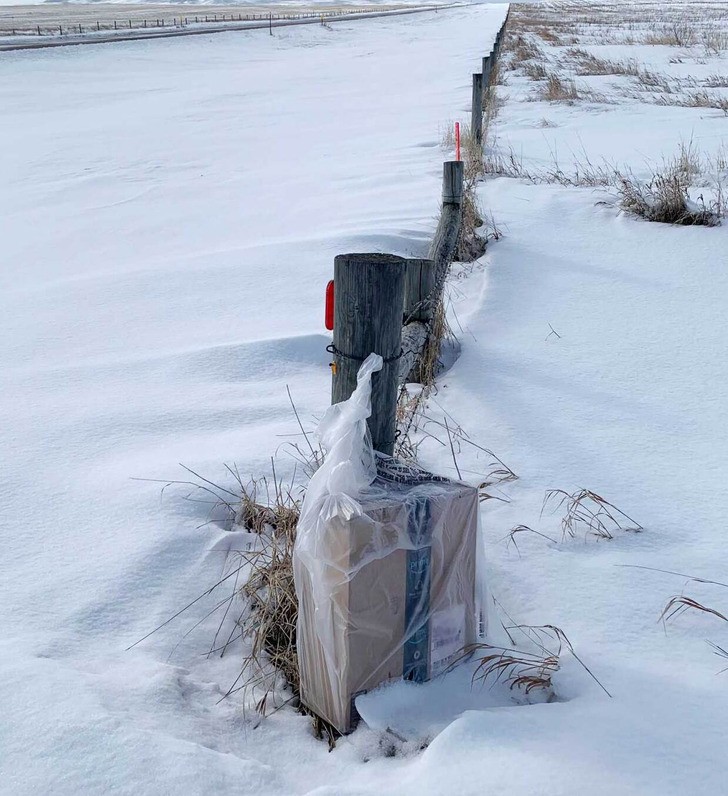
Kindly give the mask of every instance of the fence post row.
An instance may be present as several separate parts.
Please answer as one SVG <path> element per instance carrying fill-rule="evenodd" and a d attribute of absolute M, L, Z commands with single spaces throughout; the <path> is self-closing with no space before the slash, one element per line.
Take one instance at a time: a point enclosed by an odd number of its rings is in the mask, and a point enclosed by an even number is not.
<path fill-rule="evenodd" d="M 397 388 L 400 383 L 419 376 L 420 359 L 432 330 L 434 313 L 440 299 L 449 267 L 454 257 L 461 228 L 464 174 L 464 162 L 457 160 L 443 163 L 442 207 L 437 229 L 426 259 L 407 259 L 393 255 L 374 253 L 340 255 L 335 257 L 333 345 L 328 348 L 332 354 L 332 404 L 348 399 L 356 386 L 359 367 L 371 352 L 379 353 L 384 360 L 384 369 L 374 375 L 372 383 L 372 412 L 368 422 L 374 450 L 393 455 L 396 429 Z M 483 106 L 508 19 L 508 15 L 496 38 L 492 52 L 482 59 L 482 72 L 473 74 L 471 132 L 478 144 L 482 144 Z"/>
<path fill-rule="evenodd" d="M 270 12 L 266 14 L 246 14 L 238 13 L 237 22 L 248 21 L 267 20 L 269 23 L 268 28 L 272 35 L 272 22 L 282 20 L 319 19 L 324 25 L 326 18 L 335 18 L 355 14 L 365 14 L 371 11 L 366 9 L 345 9 L 337 11 L 275 14 Z M 96 21 L 95 26 L 96 31 L 107 29 L 119 30 L 120 26 L 127 26 L 130 30 L 134 27 L 132 19 L 128 19 L 125 23 L 114 20 L 104 21 L 104 28 L 101 27 L 100 19 Z M 164 18 L 155 18 L 150 24 L 147 19 L 139 20 L 136 27 L 166 27 L 166 22 Z M 204 22 L 233 22 L 237 19 L 234 14 L 230 14 L 229 21 L 226 14 L 222 14 L 221 19 L 216 14 L 210 19 L 209 15 L 205 15 Z M 171 24 L 175 27 L 187 27 L 190 23 L 190 17 L 174 17 Z M 36 32 L 38 36 L 44 35 L 44 31 L 40 25 L 36 25 Z M 197 24 L 202 22 L 202 17 L 195 16 L 193 21 Z M 78 33 L 83 35 L 84 31 L 82 24 L 78 24 Z M 63 26 L 59 23 L 58 30 L 59 35 L 63 36 Z M 56 27 L 44 29 L 52 35 Z M 75 23 L 67 28 L 72 33 L 75 29 Z M 12 34 L 17 35 L 19 30 L 12 28 Z M 92 29 L 92 24 L 86 28 L 86 32 Z"/>

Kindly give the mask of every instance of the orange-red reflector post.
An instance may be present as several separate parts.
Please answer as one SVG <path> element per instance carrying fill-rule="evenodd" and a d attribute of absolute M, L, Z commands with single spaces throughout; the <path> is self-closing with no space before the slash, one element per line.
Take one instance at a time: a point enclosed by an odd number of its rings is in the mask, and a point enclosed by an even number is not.
<path fill-rule="evenodd" d="M 460 126 L 460 122 L 455 122 L 455 132 L 456 154 L 456 160 L 459 161 L 461 160 L 461 145 Z"/>
<path fill-rule="evenodd" d="M 327 284 L 325 294 L 325 328 L 330 331 L 332 331 L 334 327 L 334 280 L 330 280 Z"/>

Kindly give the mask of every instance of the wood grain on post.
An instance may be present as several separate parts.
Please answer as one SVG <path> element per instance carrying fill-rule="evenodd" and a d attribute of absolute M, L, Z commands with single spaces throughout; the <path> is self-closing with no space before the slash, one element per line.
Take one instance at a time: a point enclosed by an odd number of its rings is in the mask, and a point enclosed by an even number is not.
<path fill-rule="evenodd" d="M 418 259 L 408 258 L 405 262 L 405 279 L 403 323 L 407 324 L 413 321 L 427 322 L 431 320 L 434 314 L 435 296 L 435 274 L 434 261 L 430 259 Z"/>
<path fill-rule="evenodd" d="M 332 390 L 332 404 L 349 399 L 356 386 L 358 369 L 369 354 L 378 353 L 385 361 L 382 370 L 374 374 L 372 382 L 372 413 L 368 422 L 374 449 L 392 456 L 395 442 L 397 390 L 401 344 L 405 273 L 405 259 L 394 255 L 372 253 L 339 255 L 335 257 L 335 306 L 333 339 L 334 359 Z"/>
<path fill-rule="evenodd" d="M 483 86 L 483 77 L 482 73 L 475 73 L 472 77 L 472 96 L 471 119 L 471 134 L 477 144 L 482 144 L 482 128 Z"/>

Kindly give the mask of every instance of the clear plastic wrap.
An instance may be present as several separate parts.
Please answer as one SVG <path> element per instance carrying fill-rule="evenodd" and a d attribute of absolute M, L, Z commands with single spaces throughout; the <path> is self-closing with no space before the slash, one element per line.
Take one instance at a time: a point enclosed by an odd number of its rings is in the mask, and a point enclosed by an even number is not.
<path fill-rule="evenodd" d="M 478 540 L 478 489 L 437 476 L 373 452 L 365 424 L 371 410 L 371 376 L 382 367 L 381 357 L 372 354 L 359 370 L 357 387 L 349 400 L 330 407 L 317 430 L 325 453 L 325 461 L 310 481 L 299 522 L 294 557 L 294 573 L 299 606 L 297 638 L 302 702 L 344 734 L 356 725 L 355 697 L 385 681 L 402 678 L 422 682 L 442 672 L 456 660 L 464 646 L 478 639 L 483 614 L 476 575 Z"/>

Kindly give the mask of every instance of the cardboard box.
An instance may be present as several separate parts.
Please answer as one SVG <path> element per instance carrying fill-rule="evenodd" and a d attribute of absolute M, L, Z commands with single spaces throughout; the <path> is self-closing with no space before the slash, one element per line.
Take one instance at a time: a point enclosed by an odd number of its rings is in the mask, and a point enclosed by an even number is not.
<path fill-rule="evenodd" d="M 325 583 L 313 584 L 309 570 L 295 569 L 299 599 L 298 648 L 302 702 L 343 734 L 352 731 L 358 718 L 354 705 L 355 697 L 389 680 L 403 678 L 422 683 L 442 672 L 456 660 L 463 647 L 476 640 L 478 630 L 476 611 L 476 547 L 478 543 L 478 489 L 431 475 L 415 468 L 403 468 L 391 459 L 379 459 L 379 474 L 370 491 L 360 501 L 363 514 L 349 517 L 335 516 L 325 522 L 316 546 L 322 563 L 318 575 Z M 317 586 L 318 601 L 313 597 Z"/>

